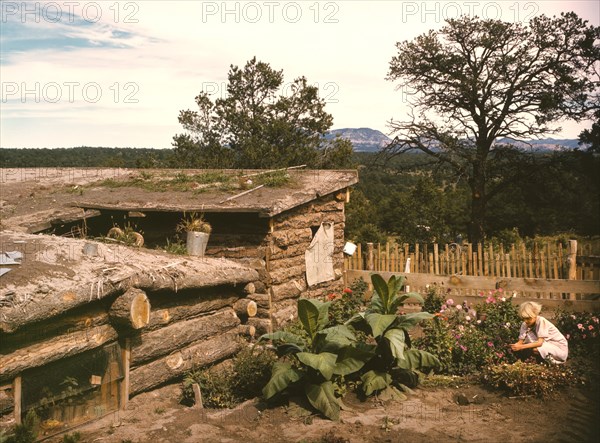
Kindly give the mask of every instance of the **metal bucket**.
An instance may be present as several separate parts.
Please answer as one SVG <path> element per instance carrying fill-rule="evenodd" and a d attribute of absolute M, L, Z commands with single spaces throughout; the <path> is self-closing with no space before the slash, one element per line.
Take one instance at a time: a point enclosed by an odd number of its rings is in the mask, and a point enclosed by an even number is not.
<path fill-rule="evenodd" d="M 189 231 L 187 234 L 186 248 L 189 256 L 204 256 L 208 241 L 209 237 L 209 234 L 201 232 L 196 232 Z"/>

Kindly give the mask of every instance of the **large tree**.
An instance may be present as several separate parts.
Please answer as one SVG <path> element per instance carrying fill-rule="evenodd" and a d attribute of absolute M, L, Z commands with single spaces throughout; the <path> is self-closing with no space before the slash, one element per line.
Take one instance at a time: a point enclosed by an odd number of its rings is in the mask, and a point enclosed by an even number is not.
<path fill-rule="evenodd" d="M 228 74 L 227 95 L 213 101 L 208 93 L 203 91 L 195 98 L 198 110 L 180 110 L 179 121 L 187 132 L 174 136 L 175 155 L 182 166 L 195 167 L 274 168 L 305 164 L 316 168 L 344 167 L 350 164 L 352 149 L 350 142 L 339 138 L 329 141 L 324 138 L 325 132 L 332 126 L 333 117 L 325 111 L 325 101 L 319 97 L 318 88 L 309 84 L 303 76 L 284 86 L 283 72 L 272 69 L 270 65 L 252 58 L 243 69 L 232 65 Z"/>
<path fill-rule="evenodd" d="M 535 165 L 532 157 L 526 156 L 526 150 L 508 142 L 545 136 L 560 131 L 550 124 L 563 118 L 584 119 L 589 117 L 597 100 L 600 83 L 593 66 L 599 59 L 600 28 L 592 26 L 573 13 L 565 13 L 558 17 L 535 16 L 528 25 L 465 17 L 450 20 L 438 31 L 430 31 L 412 40 L 397 43 L 398 54 L 391 60 L 388 80 L 399 83 L 411 105 L 411 113 L 406 121 L 390 121 L 395 137 L 393 142 L 384 149 L 384 154 L 393 155 L 413 150 L 419 150 L 452 167 L 454 174 L 468 182 L 471 194 L 469 239 L 473 242 L 483 241 L 485 233 L 484 221 L 489 203 L 499 192 L 528 174 Z"/>

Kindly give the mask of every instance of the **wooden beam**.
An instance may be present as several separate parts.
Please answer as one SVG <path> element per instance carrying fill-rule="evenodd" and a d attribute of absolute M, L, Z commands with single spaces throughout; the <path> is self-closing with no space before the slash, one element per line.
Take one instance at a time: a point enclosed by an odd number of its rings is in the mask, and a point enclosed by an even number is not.
<path fill-rule="evenodd" d="M 13 383 L 14 407 L 14 415 L 16 424 L 21 424 L 22 408 L 22 379 L 20 375 L 14 378 Z"/>
<path fill-rule="evenodd" d="M 123 368 L 123 378 L 121 382 L 120 403 L 120 409 L 126 409 L 129 399 L 130 366 L 131 352 L 131 341 L 129 338 L 125 338 L 123 346 L 121 352 L 121 356 Z"/>

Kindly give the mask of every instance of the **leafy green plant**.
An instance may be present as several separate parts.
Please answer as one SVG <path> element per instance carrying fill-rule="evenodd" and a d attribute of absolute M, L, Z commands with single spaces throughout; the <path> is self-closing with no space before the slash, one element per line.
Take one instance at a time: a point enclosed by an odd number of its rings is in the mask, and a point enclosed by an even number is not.
<path fill-rule="evenodd" d="M 0 435 L 4 442 L 9 443 L 33 443 L 37 440 L 37 436 L 39 424 L 39 419 L 34 410 L 30 410 L 21 424 L 16 425 L 4 435 Z"/>
<path fill-rule="evenodd" d="M 179 238 L 177 238 L 173 241 L 167 238 L 164 248 L 165 251 L 171 254 L 180 255 L 187 255 L 187 249 L 186 244 Z"/>
<path fill-rule="evenodd" d="M 212 368 L 205 368 L 188 372 L 183 379 L 181 401 L 187 404 L 193 404 L 194 396 L 192 385 L 197 382 L 202 390 L 203 406 L 211 408 L 227 408 L 232 407 L 247 399 L 260 395 L 262 387 L 266 384 L 269 379 L 273 364 L 276 360 L 275 353 L 268 349 L 253 346 L 244 348 L 233 358 L 231 368 L 217 371 Z"/>
<path fill-rule="evenodd" d="M 510 395 L 519 396 L 525 396 L 550 397 L 560 389 L 575 384 L 578 379 L 571 370 L 563 365 L 548 365 L 518 361 L 513 364 L 509 364 L 505 363 L 486 367 L 482 372 L 482 383 L 496 389 L 502 390 Z"/>
<path fill-rule="evenodd" d="M 328 327 L 328 312 L 331 302 L 322 302 L 318 300 L 301 298 L 298 302 L 298 317 L 305 333 L 304 337 L 285 331 L 279 331 L 261 336 L 260 341 L 271 340 L 276 346 L 278 356 L 287 358 L 274 363 L 271 378 L 262 390 L 264 398 L 269 400 L 290 391 L 299 390 L 306 396 L 311 405 L 332 420 L 339 420 L 340 404 L 335 392 L 335 384 L 340 378 L 354 373 L 361 369 L 372 355 L 373 347 L 367 345 L 361 346 L 348 326 L 342 325 Z"/>
<path fill-rule="evenodd" d="M 402 303 L 410 298 L 423 302 L 422 298 L 418 293 L 398 294 L 404 285 L 404 277 L 391 276 L 387 282 L 378 274 L 373 274 L 371 278 L 375 292 L 372 297 L 369 307 L 366 312 L 358 314 L 347 323 L 352 326 L 369 334 L 376 343 L 374 356 L 369 362 L 367 366 L 369 370 L 361 375 L 363 393 L 367 396 L 379 391 L 390 390 L 394 396 L 404 397 L 395 388 L 400 388 L 406 391 L 406 387 L 415 387 L 418 383 L 418 370 L 425 369 L 433 369 L 439 367 L 440 363 L 437 357 L 429 352 L 411 348 L 409 330 L 421 321 L 433 318 L 433 314 L 425 312 L 406 314 L 397 314 Z"/>
<path fill-rule="evenodd" d="M 331 293 L 327 296 L 327 300 L 332 302 L 332 303 L 329 309 L 329 321 L 328 326 L 333 326 L 343 324 L 349 320 L 362 310 L 366 309 L 365 302 L 365 294 L 367 287 L 366 282 L 361 278 L 353 283 L 350 288 L 344 288 L 340 294 Z"/>
<path fill-rule="evenodd" d="M 77 443 L 81 441 L 81 435 L 79 432 L 75 432 L 71 434 L 66 434 L 63 436 L 62 443 Z"/>

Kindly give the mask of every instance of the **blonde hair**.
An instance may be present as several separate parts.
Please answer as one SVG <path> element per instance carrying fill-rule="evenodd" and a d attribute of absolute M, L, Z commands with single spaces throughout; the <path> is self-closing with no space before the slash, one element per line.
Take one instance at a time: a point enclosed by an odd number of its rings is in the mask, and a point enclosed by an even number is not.
<path fill-rule="evenodd" d="M 542 305 L 535 302 L 525 302 L 520 305 L 519 310 L 519 315 L 523 318 L 532 318 L 537 316 L 541 313 Z"/>

